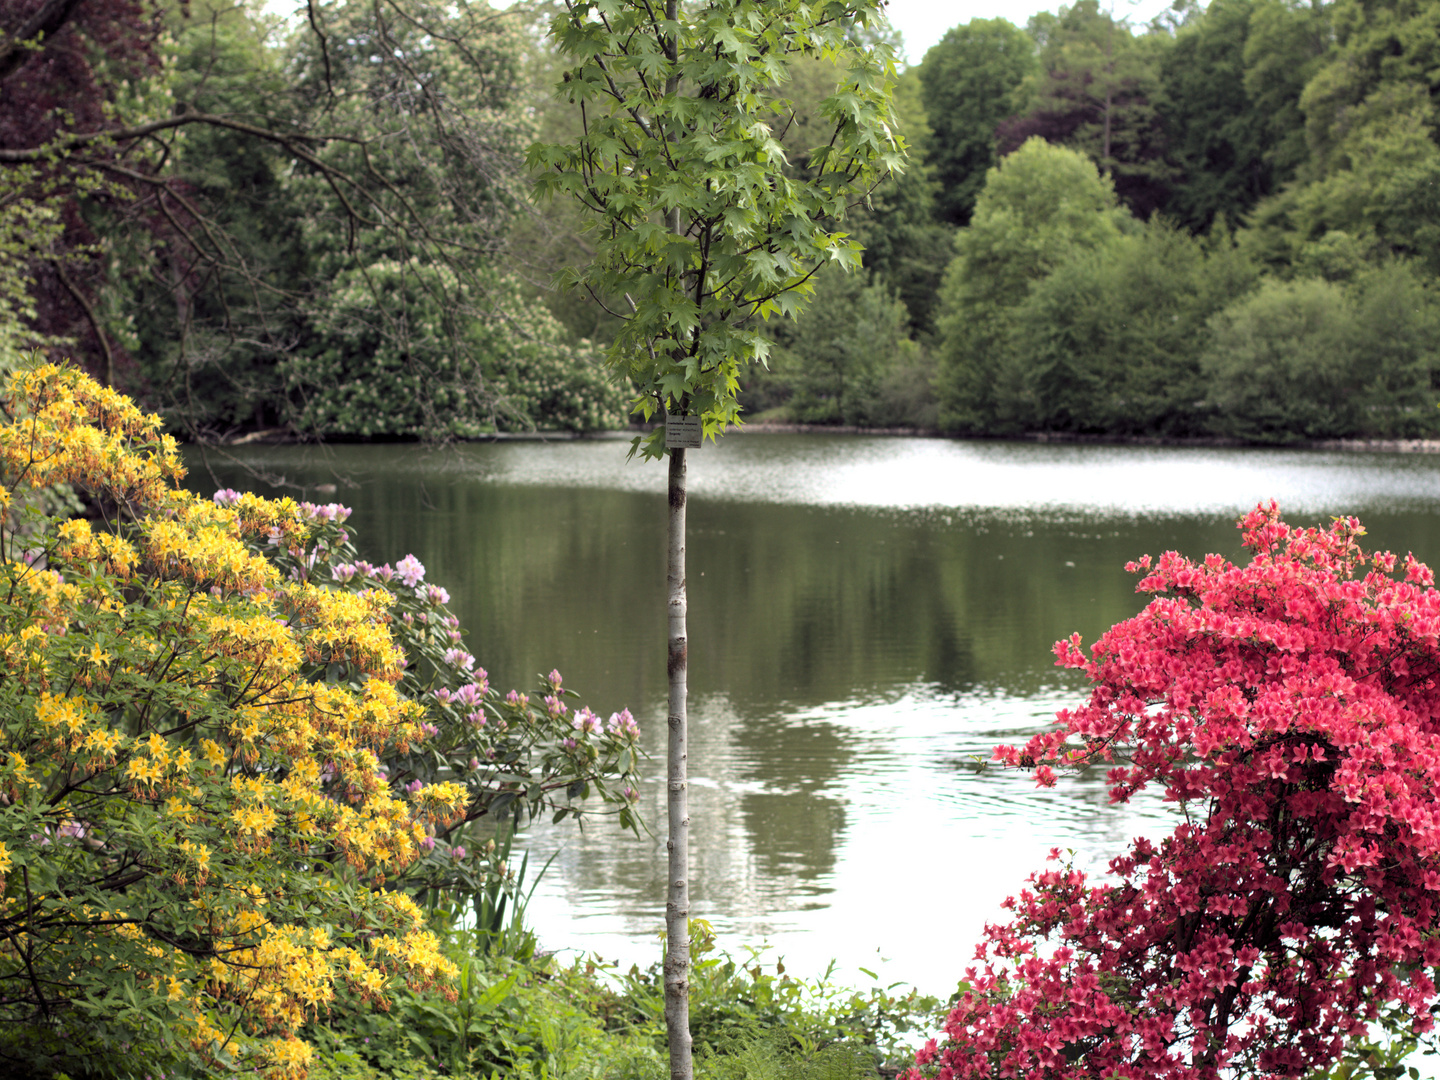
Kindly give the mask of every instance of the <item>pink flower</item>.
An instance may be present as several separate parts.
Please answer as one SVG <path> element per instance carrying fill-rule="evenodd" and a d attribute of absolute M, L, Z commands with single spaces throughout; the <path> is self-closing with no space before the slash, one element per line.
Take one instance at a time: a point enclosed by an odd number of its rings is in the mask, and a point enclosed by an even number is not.
<path fill-rule="evenodd" d="M 607 729 L 612 736 L 630 741 L 638 739 L 640 732 L 638 724 L 626 707 L 618 713 L 612 714 L 607 723 Z"/>
<path fill-rule="evenodd" d="M 233 489 L 227 488 L 216 491 L 212 497 L 214 502 L 218 505 L 228 507 L 237 504 L 242 498 L 241 493 Z"/>
<path fill-rule="evenodd" d="M 583 735 L 593 734 L 600 730 L 601 724 L 599 717 L 586 706 L 576 713 L 572 721 L 572 727 Z"/>
<path fill-rule="evenodd" d="M 395 571 L 404 585 L 412 588 L 418 585 L 423 579 L 425 575 L 425 568 L 412 554 L 408 554 L 396 564 Z"/>
<path fill-rule="evenodd" d="M 1020 747 L 1000 747 L 995 757 L 1053 785 L 1059 765 L 1104 757 L 1114 801 L 1153 786 L 1186 812 L 1172 834 L 1157 844 L 1141 837 L 1110 864 L 1110 879 L 1095 883 L 1056 856 L 1004 905 L 1011 918 L 988 927 L 940 1040 L 921 1049 L 913 1075 L 953 1078 L 1116 1075 L 1168 1080 L 1235 1073 L 1296 1076 L 1325 1071 L 1378 1010 L 1395 1004 L 1426 1029 L 1438 992 L 1427 969 L 1440 960 L 1440 719 L 1440 597 L 1426 568 L 1408 558 L 1398 581 L 1396 557 L 1359 549 L 1360 523 L 1341 517 L 1325 528 L 1289 527 L 1273 503 L 1260 506 L 1240 523 L 1252 558 L 1241 566 L 1213 554 L 1196 563 L 1174 551 L 1132 563 L 1150 600 L 1144 611 L 1108 630 L 1086 654 L 1077 635 L 1055 646 L 1059 665 L 1083 671 L 1092 683 L 1090 698 Z M 1084 1044 L 1084 1063 L 1070 1067 L 1067 1047 Z"/>
<path fill-rule="evenodd" d="M 484 688 L 474 683 L 470 683 L 460 688 L 453 696 L 453 700 L 460 705 L 467 707 L 473 707 L 483 702 Z"/>
<path fill-rule="evenodd" d="M 460 670 L 468 671 L 474 666 L 475 657 L 462 649 L 452 648 L 445 651 L 443 658 L 445 663 Z"/>

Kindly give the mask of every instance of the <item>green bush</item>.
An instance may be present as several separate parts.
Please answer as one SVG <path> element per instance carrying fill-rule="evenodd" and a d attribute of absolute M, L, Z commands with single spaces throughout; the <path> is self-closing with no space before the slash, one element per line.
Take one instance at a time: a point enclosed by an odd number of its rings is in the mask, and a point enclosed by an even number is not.
<path fill-rule="evenodd" d="M 534 427 L 580 431 L 624 427 L 626 419 L 624 394 L 604 369 L 598 352 L 586 344 L 568 345 L 558 323 L 541 304 L 524 302 L 517 279 L 492 274 L 484 293 L 444 268 L 410 261 L 382 261 L 359 269 L 338 268 L 327 300 L 313 318 L 304 343 L 283 360 L 282 371 L 294 411 L 289 419 L 300 431 L 326 435 L 457 437 Z"/>
<path fill-rule="evenodd" d="M 1204 421 L 1196 405 L 1205 398 L 1200 361 L 1208 338 L 1207 321 L 1225 305 L 1252 288 L 1256 275 L 1252 265 L 1225 241 L 1208 253 L 1199 241 L 1156 218 L 1141 232 L 1075 255 L 1038 283 L 1014 313 L 1008 353 L 1016 374 L 1007 384 L 1023 396 L 1007 408 L 1029 428 L 1057 431 L 1177 435 L 1194 434 Z"/>
<path fill-rule="evenodd" d="M 771 371 L 754 401 L 772 404 L 786 403 L 790 419 L 803 423 L 863 426 L 924 426 L 927 418 L 934 423 L 929 380 L 914 373 L 925 368 L 923 349 L 908 337 L 908 316 L 905 306 L 883 285 L 867 283 L 864 276 L 832 269 L 818 274 L 813 301 L 797 319 L 775 324 L 776 348 L 771 352 Z"/>
<path fill-rule="evenodd" d="M 1261 442 L 1353 436 L 1420 436 L 1437 430 L 1433 376 L 1440 363 L 1440 300 L 1406 263 L 1395 262 L 1359 274 L 1348 284 L 1319 279 L 1288 281 L 1269 280 L 1253 295 L 1226 308 L 1211 322 L 1212 338 L 1202 363 L 1212 415 L 1210 425 L 1219 434 Z"/>

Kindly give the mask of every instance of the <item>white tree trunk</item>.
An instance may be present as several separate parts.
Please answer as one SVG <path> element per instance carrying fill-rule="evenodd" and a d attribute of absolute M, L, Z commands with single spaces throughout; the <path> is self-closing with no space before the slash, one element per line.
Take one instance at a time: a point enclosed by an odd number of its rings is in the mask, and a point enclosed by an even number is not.
<path fill-rule="evenodd" d="M 669 826 L 666 919 L 667 948 L 664 964 L 665 1013 L 672 1080 L 693 1080 L 692 1046 L 689 1025 L 689 975 L 690 967 L 688 869 L 687 714 L 687 670 L 688 660 L 685 552 L 686 522 L 686 450 L 677 447 L 670 451 L 668 494 L 668 740 L 667 767 L 668 821 Z"/>

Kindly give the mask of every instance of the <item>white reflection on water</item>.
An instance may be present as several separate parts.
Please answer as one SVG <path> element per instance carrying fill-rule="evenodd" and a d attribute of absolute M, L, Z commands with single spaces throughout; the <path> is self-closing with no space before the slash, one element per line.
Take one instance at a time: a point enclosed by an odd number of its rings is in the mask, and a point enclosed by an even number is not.
<path fill-rule="evenodd" d="M 1272 497 L 1288 512 L 1309 514 L 1374 509 L 1409 509 L 1440 497 L 1440 456 L 1289 450 L 1066 445 L 905 438 L 763 435 L 734 435 L 689 454 L 689 487 L 696 498 L 884 508 L 964 508 L 1131 516 L 1234 515 Z M 662 491 L 666 469 L 654 463 L 626 462 L 624 445 L 608 439 L 555 443 L 541 449 L 532 444 L 486 445 L 428 458 L 429 465 L 502 483 Z"/>
<path fill-rule="evenodd" d="M 1021 741 L 1077 695 L 1065 689 L 1020 698 L 998 693 L 944 694 L 929 686 L 914 686 L 884 700 L 838 702 L 769 718 L 767 724 L 840 730 L 856 755 L 836 781 L 814 785 L 802 750 L 778 762 L 744 747 L 743 720 L 722 696 L 691 703 L 692 911 L 713 923 L 727 948 L 767 942 L 793 973 L 817 976 L 832 959 L 856 986 L 865 981 L 861 966 L 943 996 L 963 974 L 986 923 L 1003 919 L 1000 903 L 1045 863 L 1049 849 L 1074 850 L 1077 865 L 1097 873 L 1138 834 L 1160 837 L 1173 826 L 1172 814 L 1155 795 L 1143 795 L 1124 808 L 1109 807 L 1102 775 L 1064 776 L 1054 790 L 1037 789 L 1026 773 L 966 767 L 1001 743 Z M 607 824 L 579 836 L 567 829 L 538 826 L 530 834 L 531 863 L 560 852 L 534 896 L 530 913 L 549 947 L 567 948 L 643 966 L 658 957 L 664 887 L 663 724 L 646 731 L 653 758 L 641 808 L 658 835 L 639 845 L 620 839 Z M 823 853 L 768 843 L 766 822 L 746 813 L 747 804 L 770 796 L 791 821 L 818 814 L 834 829 L 829 837 L 816 836 Z"/>

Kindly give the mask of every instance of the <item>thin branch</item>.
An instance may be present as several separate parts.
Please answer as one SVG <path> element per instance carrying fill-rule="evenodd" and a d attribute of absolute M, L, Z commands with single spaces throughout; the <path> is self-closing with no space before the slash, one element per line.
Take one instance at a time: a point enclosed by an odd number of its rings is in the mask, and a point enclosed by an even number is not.
<path fill-rule="evenodd" d="M 66 272 L 62 260 L 53 258 L 48 260 L 53 267 L 61 283 L 81 308 L 101 347 L 105 358 L 103 374 L 104 384 L 108 386 L 114 386 L 114 358 L 112 349 L 107 336 L 92 305 Z"/>

